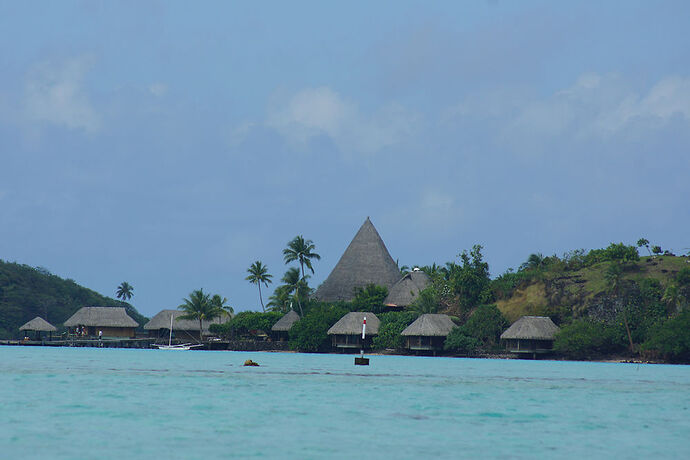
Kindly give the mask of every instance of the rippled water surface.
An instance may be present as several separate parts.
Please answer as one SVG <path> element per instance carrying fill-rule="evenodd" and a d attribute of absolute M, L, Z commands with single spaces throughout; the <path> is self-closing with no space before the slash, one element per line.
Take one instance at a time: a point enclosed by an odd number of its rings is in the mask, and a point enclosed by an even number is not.
<path fill-rule="evenodd" d="M 372 356 L 370 367 L 353 366 L 353 356 L 300 354 L 20 347 L 0 347 L 0 451 L 2 458 L 197 459 L 265 457 L 270 458 L 585 458 L 690 458 L 690 366 L 681 366 Z M 242 367 L 246 358 L 259 362 L 261 367 Z"/>

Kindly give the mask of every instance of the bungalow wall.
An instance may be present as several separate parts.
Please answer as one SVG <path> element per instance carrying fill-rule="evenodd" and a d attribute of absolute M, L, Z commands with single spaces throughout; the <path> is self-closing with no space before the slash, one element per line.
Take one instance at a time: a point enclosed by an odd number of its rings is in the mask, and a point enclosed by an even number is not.
<path fill-rule="evenodd" d="M 89 326 L 85 327 L 87 336 L 94 337 L 99 337 L 99 331 L 101 331 L 103 337 L 133 338 L 135 338 L 136 334 L 136 328 L 132 327 L 123 327 Z M 71 328 L 71 332 L 76 332 L 76 328 Z"/>
<path fill-rule="evenodd" d="M 191 340 L 200 341 L 199 336 L 199 331 L 193 330 L 183 330 L 173 329 L 173 333 L 172 335 L 173 339 L 177 339 L 183 341 L 189 341 Z M 161 328 L 161 329 L 148 330 L 148 336 L 151 338 L 163 338 L 167 339 L 169 337 L 170 333 L 169 329 Z"/>
<path fill-rule="evenodd" d="M 446 337 L 440 336 L 406 336 L 406 348 L 413 350 L 442 350 L 443 348 Z"/>
<path fill-rule="evenodd" d="M 333 347 L 343 349 L 363 349 L 370 348 L 372 339 L 370 336 L 367 336 L 363 343 L 362 340 L 361 334 L 343 335 L 345 334 L 336 334 L 332 336 L 332 343 Z"/>
<path fill-rule="evenodd" d="M 553 347 L 553 340 L 520 339 L 505 339 L 506 346 L 506 350 L 512 352 L 541 352 L 550 351 Z"/>

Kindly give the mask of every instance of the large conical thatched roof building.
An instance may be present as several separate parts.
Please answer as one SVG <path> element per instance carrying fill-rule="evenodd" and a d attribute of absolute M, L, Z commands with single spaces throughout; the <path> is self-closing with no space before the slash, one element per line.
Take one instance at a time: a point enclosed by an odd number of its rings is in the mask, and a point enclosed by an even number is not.
<path fill-rule="evenodd" d="M 383 303 L 387 306 L 392 307 L 406 307 L 412 305 L 421 290 L 425 289 L 430 283 L 428 275 L 416 267 L 413 271 L 407 274 L 398 281 L 394 286 L 390 288 L 389 293 Z"/>
<path fill-rule="evenodd" d="M 48 332 L 55 332 L 57 329 L 52 325 L 42 318 L 38 316 L 26 323 L 19 328 L 20 331 L 25 331 Z"/>
<path fill-rule="evenodd" d="M 379 234 L 368 217 L 365 221 L 328 277 L 314 294 L 314 298 L 323 301 L 349 301 L 354 298 L 356 288 L 363 288 L 370 284 L 374 284 L 391 288 L 400 278 L 400 272 Z"/>

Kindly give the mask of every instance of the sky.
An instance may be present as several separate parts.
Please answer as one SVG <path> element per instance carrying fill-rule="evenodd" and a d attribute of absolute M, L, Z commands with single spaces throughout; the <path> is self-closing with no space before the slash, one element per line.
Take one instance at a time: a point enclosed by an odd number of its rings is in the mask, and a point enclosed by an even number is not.
<path fill-rule="evenodd" d="M 324 280 L 368 215 L 400 265 L 442 264 L 480 243 L 493 277 L 518 266 L 532 253 L 556 254 L 645 238 L 679 254 L 690 252 L 690 49 L 690 2 L 413 1 L 367 2 L 90 1 L 0 2 L 0 259 L 41 267 L 111 297 L 123 280 L 134 286 L 133 305 L 146 316 L 178 306 L 195 288 L 224 295 L 236 310 L 261 310 L 256 287 L 245 280 L 247 268 L 257 259 L 267 265 L 276 286 L 286 269 L 281 251 L 296 234 L 314 241 L 321 258 L 310 281 L 314 288 Z"/>

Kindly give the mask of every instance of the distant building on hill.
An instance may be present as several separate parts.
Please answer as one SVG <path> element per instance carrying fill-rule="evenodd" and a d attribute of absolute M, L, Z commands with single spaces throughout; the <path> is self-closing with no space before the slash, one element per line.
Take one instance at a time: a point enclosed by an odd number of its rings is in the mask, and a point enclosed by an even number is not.
<path fill-rule="evenodd" d="M 149 337 L 156 338 L 168 338 L 170 334 L 171 316 L 173 319 L 173 337 L 182 341 L 197 340 L 201 340 L 199 332 L 200 328 L 198 320 L 182 319 L 179 317 L 184 315 L 185 311 L 170 309 L 166 309 L 161 311 L 154 316 L 144 325 L 144 329 L 148 331 Z M 212 324 L 222 324 L 229 320 L 230 316 L 226 314 L 209 321 L 207 320 L 203 321 L 203 335 L 206 336 L 210 335 L 209 329 Z"/>
<path fill-rule="evenodd" d="M 289 310 L 291 311 L 286 314 L 272 326 L 271 331 L 271 336 L 276 340 L 280 341 L 284 341 L 288 339 L 288 335 L 289 331 L 296 322 L 300 320 L 299 315 L 293 310 Z"/>
<path fill-rule="evenodd" d="M 412 351 L 428 351 L 435 352 L 443 350 L 445 339 L 451 331 L 456 326 L 453 322 L 450 317 L 444 314 L 424 314 L 402 331 L 401 335 L 405 338 L 406 348 Z"/>
<path fill-rule="evenodd" d="M 342 350 L 357 350 L 370 348 L 373 337 L 377 335 L 379 330 L 380 322 L 379 318 L 372 312 L 350 312 L 344 316 L 329 329 L 327 333 L 332 337 L 332 344 L 334 348 Z M 362 340 L 362 327 L 364 316 L 367 320 L 365 334 L 365 341 Z"/>
<path fill-rule="evenodd" d="M 427 274 L 418 268 L 416 268 L 404 276 L 389 289 L 389 293 L 383 303 L 387 307 L 391 309 L 401 309 L 412 305 L 422 290 L 429 286 L 430 280 Z"/>
<path fill-rule="evenodd" d="M 83 307 L 68 319 L 64 324 L 71 332 L 78 333 L 83 331 L 83 335 L 93 337 L 98 337 L 100 331 L 103 337 L 121 337 L 134 338 L 136 329 L 140 325 L 133 319 L 127 315 L 125 308 L 121 307 Z"/>
<path fill-rule="evenodd" d="M 523 316 L 510 326 L 500 337 L 504 342 L 506 346 L 506 350 L 512 353 L 530 355 L 535 358 L 539 354 L 547 353 L 551 351 L 553 347 L 554 339 L 555 334 L 560 330 L 552 321 L 549 317 L 535 316 Z"/>
<path fill-rule="evenodd" d="M 315 299 L 322 301 L 351 301 L 355 296 L 357 288 L 364 288 L 370 284 L 383 286 L 389 289 L 400 279 L 400 272 L 379 234 L 368 217 L 365 221 L 327 278 L 319 287 L 313 295 Z"/>

